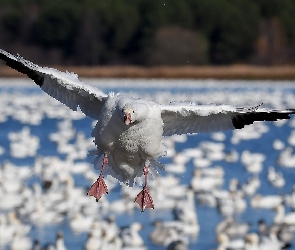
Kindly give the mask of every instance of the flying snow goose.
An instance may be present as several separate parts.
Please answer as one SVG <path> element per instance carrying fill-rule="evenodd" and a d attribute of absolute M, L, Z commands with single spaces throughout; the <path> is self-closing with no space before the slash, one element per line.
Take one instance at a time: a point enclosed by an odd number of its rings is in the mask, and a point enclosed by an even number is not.
<path fill-rule="evenodd" d="M 163 165 L 156 160 L 160 157 L 166 155 L 166 149 L 163 142 L 163 136 L 178 135 L 192 133 L 205 133 L 229 130 L 239 129 L 256 121 L 275 121 L 279 119 L 289 119 L 291 114 L 295 113 L 295 109 L 278 110 L 261 108 L 260 105 L 255 107 L 243 107 L 239 108 L 229 105 L 198 105 L 194 103 L 172 103 L 168 105 L 161 105 L 152 101 L 111 93 L 107 95 L 98 89 L 81 82 L 76 74 L 67 72 L 61 72 L 55 69 L 39 66 L 23 58 L 19 55 L 13 55 L 0 49 L 0 59 L 4 60 L 8 66 L 28 76 L 45 92 L 73 110 L 79 107 L 85 115 L 98 121 L 92 132 L 97 150 L 92 153 L 98 157 L 103 156 L 101 171 L 98 178 L 88 191 L 88 195 L 93 196 L 98 200 L 104 194 L 109 192 L 103 178 L 104 174 L 109 174 L 125 184 L 132 186 L 135 180 L 140 181 L 144 174 L 144 183 L 142 191 L 138 194 L 135 200 L 139 205 L 142 211 L 146 208 L 155 208 L 147 184 L 148 176 L 157 174 L 157 169 L 163 169 Z"/>

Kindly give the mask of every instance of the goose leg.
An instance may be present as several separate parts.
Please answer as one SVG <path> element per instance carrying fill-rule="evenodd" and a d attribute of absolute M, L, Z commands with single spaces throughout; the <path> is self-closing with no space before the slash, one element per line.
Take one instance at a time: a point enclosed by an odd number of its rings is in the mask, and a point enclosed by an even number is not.
<path fill-rule="evenodd" d="M 142 190 L 137 196 L 135 200 L 138 204 L 140 206 L 142 213 L 145 209 L 146 208 L 154 208 L 153 200 L 150 194 L 148 189 L 147 184 L 148 168 L 145 166 L 143 170 L 145 178 L 145 182 L 144 186 Z"/>
<path fill-rule="evenodd" d="M 101 171 L 99 177 L 96 181 L 90 188 L 87 194 L 89 196 L 94 196 L 96 199 L 97 202 L 105 193 L 108 193 L 108 189 L 105 182 L 103 178 L 103 172 L 105 167 L 107 166 L 108 162 L 108 158 L 106 154 L 105 153 L 103 160 Z"/>

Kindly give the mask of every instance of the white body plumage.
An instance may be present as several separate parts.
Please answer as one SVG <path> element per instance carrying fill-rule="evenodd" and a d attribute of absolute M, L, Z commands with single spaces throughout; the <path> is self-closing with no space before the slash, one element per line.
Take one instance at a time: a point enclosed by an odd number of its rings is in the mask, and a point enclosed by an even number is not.
<path fill-rule="evenodd" d="M 143 176 L 143 167 L 150 165 L 152 174 L 155 174 L 153 167 L 157 167 L 153 163 L 160 157 L 166 155 L 166 149 L 163 143 L 163 121 L 161 117 L 161 111 L 158 104 L 153 102 L 129 97 L 121 95 L 109 95 L 104 105 L 100 116 L 92 134 L 95 139 L 95 143 L 98 149 L 99 156 L 103 153 L 108 155 L 109 160 L 108 164 L 112 169 L 112 171 L 107 169 L 106 173 L 110 174 L 122 182 L 132 186 L 135 178 Z M 123 116 L 125 111 L 132 110 L 132 122 L 127 126 L 123 121 Z"/>

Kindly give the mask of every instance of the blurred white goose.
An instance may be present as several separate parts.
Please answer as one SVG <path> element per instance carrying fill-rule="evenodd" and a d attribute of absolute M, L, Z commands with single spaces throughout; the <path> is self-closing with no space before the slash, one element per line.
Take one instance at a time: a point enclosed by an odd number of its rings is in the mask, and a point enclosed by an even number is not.
<path fill-rule="evenodd" d="M 122 246 L 122 240 L 117 236 L 112 240 L 110 241 L 107 236 L 107 233 L 105 229 L 102 229 L 99 237 L 96 236 L 95 239 L 93 235 L 89 234 L 88 237 L 88 238 L 84 246 L 84 249 L 87 250 L 110 250 L 108 249 L 116 250 L 120 250 L 124 249 Z M 138 248 L 139 250 L 142 248 Z"/>
<path fill-rule="evenodd" d="M 209 168 L 205 168 L 201 169 L 201 171 L 202 175 L 207 176 L 219 178 L 222 178 L 224 175 L 224 171 L 222 167 L 221 166 L 217 166 L 215 167 Z"/>
<path fill-rule="evenodd" d="M 14 233 L 13 238 L 10 244 L 10 250 L 31 250 L 33 243 L 32 245 L 32 241 L 29 237 L 23 236 L 21 236 L 16 233 Z"/>
<path fill-rule="evenodd" d="M 273 144 L 273 148 L 276 150 L 283 150 L 285 146 L 284 142 L 280 141 L 282 140 L 277 139 L 275 140 L 274 140 Z"/>
<path fill-rule="evenodd" d="M 58 231 L 56 235 L 55 242 L 48 243 L 41 249 L 48 250 L 67 250 L 67 248 L 64 241 L 64 236 L 63 231 Z M 40 244 L 38 240 L 35 240 L 34 243 L 34 250 L 39 250 L 40 248 Z"/>
<path fill-rule="evenodd" d="M 30 132 L 30 128 L 29 127 L 25 127 L 19 132 L 9 132 L 8 136 L 10 140 L 10 153 L 13 157 L 18 158 L 24 158 L 30 156 L 35 156 L 36 153 L 39 147 L 39 139 L 37 136 L 33 136 Z"/>
<path fill-rule="evenodd" d="M 60 214 L 59 214 L 55 211 L 50 209 L 48 205 L 42 200 L 37 200 L 35 204 L 35 206 L 34 210 L 27 215 L 31 222 L 39 226 L 49 225 L 61 223 L 64 219 L 64 217 Z"/>
<path fill-rule="evenodd" d="M 108 210 L 117 214 L 132 212 L 134 210 L 135 206 L 134 198 L 132 197 L 127 193 L 124 193 L 121 198 L 115 200 L 109 203 L 109 207 Z"/>
<path fill-rule="evenodd" d="M 100 250 L 101 248 L 101 241 L 100 237 L 98 237 L 91 232 L 89 232 L 88 235 L 87 239 L 84 245 L 84 249 L 87 250 Z"/>
<path fill-rule="evenodd" d="M 222 132 L 215 132 L 214 134 L 213 132 L 211 138 L 216 141 L 224 141 L 226 139 L 226 135 Z"/>
<path fill-rule="evenodd" d="M 151 186 L 155 187 L 160 186 L 162 188 L 168 189 L 172 187 L 177 186 L 179 183 L 179 179 L 173 175 L 171 174 L 169 174 L 165 176 L 159 176 L 156 180 L 155 182 L 151 183 Z"/>
<path fill-rule="evenodd" d="M 290 206 L 294 211 L 295 207 L 295 186 L 293 186 L 291 194 L 284 195 L 284 203 L 288 206 Z"/>
<path fill-rule="evenodd" d="M 255 123 L 254 126 L 250 126 L 245 129 L 241 131 L 234 131 L 232 136 L 231 141 L 233 144 L 238 144 L 240 141 L 245 140 L 257 139 L 261 137 L 264 132 L 265 134 L 268 130 L 268 127 L 265 125 L 261 123 Z"/>
<path fill-rule="evenodd" d="M 200 143 L 200 148 L 204 151 L 206 158 L 207 158 L 211 161 L 216 161 L 223 160 L 225 156 L 224 151 L 225 146 L 223 143 L 219 143 L 207 141 L 204 141 Z"/>
<path fill-rule="evenodd" d="M 186 170 L 185 164 L 191 159 L 184 154 L 180 153 L 176 153 L 172 158 L 172 163 L 168 164 L 166 164 L 165 169 L 167 172 L 176 174 L 180 174 L 185 172 Z"/>
<path fill-rule="evenodd" d="M 205 157 L 195 157 L 193 160 L 193 164 L 195 168 L 199 169 L 208 168 L 211 164 L 212 166 L 212 162 L 209 158 Z"/>
<path fill-rule="evenodd" d="M 166 250 L 186 250 L 188 249 L 189 241 L 188 237 L 180 232 L 173 228 L 169 230 L 169 235 L 167 239 L 165 240 L 164 245 Z"/>
<path fill-rule="evenodd" d="M 186 235 L 195 236 L 199 233 L 200 227 L 198 223 L 198 219 L 196 209 L 194 198 L 194 193 L 192 189 L 188 189 L 186 192 L 186 198 L 182 200 L 177 201 L 174 210 L 175 219 L 176 219 L 184 224 L 180 223 L 179 222 L 178 227 L 179 231 Z"/>
<path fill-rule="evenodd" d="M 66 246 L 65 245 L 64 239 L 64 235 L 62 231 L 59 231 L 56 236 L 56 250 L 67 250 Z"/>
<path fill-rule="evenodd" d="M 5 148 L 1 146 L 0 147 L 0 156 L 4 154 L 5 150 Z M 1 116 L 0 118 L 1 120 Z"/>
<path fill-rule="evenodd" d="M 294 146 L 295 146 L 295 130 L 293 129 L 288 139 L 288 141 L 289 145 Z"/>
<path fill-rule="evenodd" d="M 0 214 L 0 237 L 1 243 L 0 241 L 0 246 L 6 245 L 8 243 L 12 240 L 15 233 L 15 228 L 10 226 L 8 222 L 8 220 L 5 214 L 1 213 Z"/>
<path fill-rule="evenodd" d="M 3 171 L 0 172 L 1 182 L 1 188 L 2 186 L 4 192 L 8 194 L 17 194 L 19 195 L 22 191 L 23 190 L 25 181 L 31 176 L 32 172 L 29 166 L 24 166 L 20 167 L 13 164 L 9 161 L 4 161 L 3 166 Z"/>
<path fill-rule="evenodd" d="M 265 155 L 264 155 L 260 153 L 252 153 L 247 150 L 245 150 L 241 155 L 241 160 L 245 167 L 248 172 L 253 174 L 257 174 L 261 172 L 263 168 L 263 164 L 262 164 L 265 159 Z"/>
<path fill-rule="evenodd" d="M 24 236 L 28 234 L 31 231 L 32 227 L 31 225 L 22 223 L 20 219 L 18 217 L 17 213 L 13 211 L 12 211 L 8 213 L 8 222 L 7 227 L 11 228 L 18 236 Z"/>
<path fill-rule="evenodd" d="M 153 230 L 151 231 L 149 235 L 149 240 L 154 243 L 152 244 L 160 245 L 164 245 L 165 242 L 165 240 L 166 242 L 170 235 L 169 229 L 170 230 L 167 226 L 166 228 L 165 225 L 162 221 L 158 220 L 157 220 L 152 223 L 154 226 Z"/>
<path fill-rule="evenodd" d="M 217 201 L 213 193 L 214 192 L 208 191 L 210 192 L 206 192 L 196 193 L 196 197 L 198 202 L 198 204 L 202 204 L 210 207 L 216 207 L 217 205 Z"/>
<path fill-rule="evenodd" d="M 278 195 L 269 195 L 263 196 L 259 194 L 257 194 L 251 199 L 250 203 L 253 208 L 258 208 L 271 209 L 276 207 L 282 203 L 283 199 L 284 198 Z"/>
<path fill-rule="evenodd" d="M 7 193 L 1 190 L 1 187 L 0 189 L 0 209 L 3 210 L 10 210 L 17 207 L 21 206 L 23 202 L 23 197 L 16 193 Z"/>
<path fill-rule="evenodd" d="M 139 234 L 139 231 L 144 227 L 138 222 L 133 222 L 129 227 L 129 228 L 123 230 L 122 232 L 122 236 L 123 246 L 126 247 L 133 247 L 137 249 L 146 249 L 145 245 L 144 247 L 144 242 L 142 238 Z"/>
<path fill-rule="evenodd" d="M 290 168 L 294 168 L 295 166 L 295 154 L 294 156 L 292 147 L 286 147 L 286 148 L 282 150 L 279 156 L 277 161 L 280 166 Z"/>
<path fill-rule="evenodd" d="M 267 175 L 268 180 L 271 184 L 272 185 L 279 188 L 283 187 L 285 184 L 285 180 L 283 176 L 282 172 L 276 172 L 274 168 L 275 167 L 269 167 L 268 172 L 268 177 Z"/>
<path fill-rule="evenodd" d="M 228 162 L 232 162 L 230 163 L 237 162 L 239 159 L 239 155 L 238 151 L 234 150 L 230 150 L 230 151 L 225 153 L 224 158 L 225 161 Z"/>
<path fill-rule="evenodd" d="M 69 224 L 72 230 L 77 233 L 86 232 L 88 232 L 93 224 L 94 218 L 88 216 L 84 216 L 82 213 L 78 212 L 71 218 Z"/>
<path fill-rule="evenodd" d="M 260 180 L 258 176 L 256 175 L 252 176 L 252 177 L 248 179 L 246 183 L 242 185 L 242 189 L 245 195 L 250 195 L 248 196 L 254 195 L 260 186 Z"/>
<path fill-rule="evenodd" d="M 247 223 L 240 223 L 235 221 L 233 217 L 227 217 L 219 223 L 217 225 L 215 229 L 216 233 L 219 234 L 223 233 L 227 235 L 228 235 L 228 237 L 232 239 L 235 238 L 243 237 L 248 231 L 250 229 L 250 225 Z"/>
<path fill-rule="evenodd" d="M 281 204 L 277 206 L 273 209 L 276 211 L 276 214 L 273 220 L 274 223 L 277 224 L 295 225 L 295 212 L 292 212 L 285 214 L 285 207 Z"/>
<path fill-rule="evenodd" d="M 276 250 L 285 249 L 284 246 L 285 244 L 277 239 L 275 238 L 264 238 L 260 241 L 259 237 L 258 235 L 254 233 L 250 233 L 245 236 L 245 250 Z"/>
<path fill-rule="evenodd" d="M 157 169 L 163 169 L 162 165 L 156 160 L 160 157 L 166 155 L 166 149 L 163 142 L 163 136 L 168 136 L 192 133 L 213 132 L 228 130 L 239 129 L 256 121 L 274 121 L 280 119 L 289 119 L 294 110 L 278 110 L 264 109 L 259 106 L 238 108 L 230 105 L 198 105 L 194 103 L 174 103 L 170 105 L 161 105 L 151 101 L 129 97 L 124 95 L 111 93 L 107 95 L 98 89 L 81 82 L 75 74 L 61 72 L 55 69 L 39 66 L 24 59 L 20 55 L 15 56 L 3 50 L 0 50 L 0 58 L 10 67 L 28 76 L 45 92 L 75 111 L 79 107 L 83 113 L 93 119 L 98 121 L 92 133 L 97 150 L 92 152 L 98 159 L 103 156 L 101 171 L 99 177 L 89 190 L 88 195 L 93 196 L 98 200 L 104 194 L 109 192 L 104 180 L 104 174 L 112 175 L 121 182 L 132 186 L 138 177 L 144 177 L 144 185 L 142 190 L 137 196 L 135 200 L 139 205 L 142 211 L 147 208 L 154 208 L 153 200 L 149 192 L 147 183 L 149 177 L 157 175 Z M 98 160 L 95 165 L 98 166 Z"/>
<path fill-rule="evenodd" d="M 244 212 L 247 207 L 247 203 L 245 199 L 243 198 L 243 194 L 240 192 L 232 192 L 230 197 L 225 199 L 219 199 L 218 202 L 218 208 L 221 214 L 225 216 L 232 216 L 235 214 L 239 214 L 243 212 Z"/>
<path fill-rule="evenodd" d="M 229 250 L 227 249 L 234 250 L 240 250 L 244 249 L 245 244 L 243 239 L 236 239 L 230 240 L 228 236 L 224 233 L 222 233 L 217 236 L 217 240 L 219 243 L 217 250 Z"/>
<path fill-rule="evenodd" d="M 100 223 L 102 228 L 102 229 L 106 231 L 106 237 L 108 241 L 113 241 L 119 234 L 119 228 L 117 224 L 116 225 L 115 217 L 112 215 L 111 215 L 105 220 L 104 220 Z"/>
<path fill-rule="evenodd" d="M 176 189 L 176 193 L 173 193 L 172 195 L 164 189 L 158 188 L 157 186 L 153 186 L 151 189 L 151 193 L 154 198 L 154 201 L 157 202 L 157 209 L 162 210 L 171 210 L 175 207 L 178 198 L 183 197 L 185 191 L 180 189 Z"/>
<path fill-rule="evenodd" d="M 222 176 L 214 177 L 216 176 L 204 176 L 202 175 L 202 171 L 198 169 L 196 169 L 195 171 L 194 169 L 194 174 L 190 184 L 193 190 L 197 192 L 202 191 L 212 191 L 212 190 L 221 186 L 222 186 L 223 182 L 223 180 Z"/>

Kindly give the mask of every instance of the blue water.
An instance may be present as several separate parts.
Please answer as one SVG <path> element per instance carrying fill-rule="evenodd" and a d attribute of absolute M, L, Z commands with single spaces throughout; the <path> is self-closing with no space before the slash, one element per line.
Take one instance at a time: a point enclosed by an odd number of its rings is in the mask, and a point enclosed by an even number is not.
<path fill-rule="evenodd" d="M 199 102 L 199 100 L 189 98 L 219 95 L 217 96 L 253 95 L 259 93 L 266 99 L 264 103 L 268 106 L 272 106 L 269 96 L 275 95 L 279 92 L 281 96 L 288 95 L 295 95 L 295 82 L 241 82 L 211 81 L 203 82 L 191 80 L 187 81 L 151 80 L 133 80 L 125 86 L 126 80 L 110 80 L 97 80 L 101 90 L 107 93 L 110 91 L 127 93 L 150 98 L 165 96 L 171 97 L 186 96 L 188 100 Z M 258 139 L 243 141 L 237 144 L 231 144 L 232 131 L 226 132 L 226 139 L 224 143 L 227 150 L 235 149 L 240 153 L 245 150 L 266 154 L 263 171 L 259 174 L 261 185 L 257 193 L 265 194 L 287 194 L 291 192 L 295 179 L 295 169 L 283 168 L 277 165 L 276 161 L 280 152 L 273 149 L 272 144 L 275 139 L 279 139 L 288 145 L 287 139 L 293 128 L 287 123 L 280 127 L 275 126 L 271 123 L 267 123 L 269 130 Z M 197 238 L 190 241 L 189 249 L 211 249 L 217 247 L 215 231 L 215 226 L 223 217 L 218 212 L 216 208 L 211 208 L 204 205 L 197 204 L 197 214 L 201 230 Z M 30 234 L 31 239 L 39 239 L 42 245 L 54 241 L 57 231 L 64 230 L 65 242 L 68 249 L 82 249 L 87 237 L 87 233 L 74 234 L 69 227 L 68 221 L 66 218 L 62 224 L 43 227 L 34 227 Z M 145 228 L 140 232 L 148 249 L 164 249 L 154 245 L 148 240 L 148 236 L 152 229 L 151 222 L 156 219 L 170 220 L 174 217 L 170 211 L 160 211 L 154 210 L 141 213 L 138 208 L 135 212 L 116 216 L 116 221 L 119 226 L 128 226 L 134 221 L 138 221 L 144 224 Z M 57 130 L 57 123 L 62 119 L 50 119 L 45 117 L 40 125 L 30 125 L 31 134 L 39 137 L 41 143 L 36 155 L 47 156 L 57 155 L 64 159 L 65 155 L 60 155 L 57 151 L 55 143 L 49 140 L 48 135 Z M 20 131 L 25 125 L 9 116 L 7 121 L 0 123 L 0 146 L 5 148 L 4 154 L 0 156 L 0 165 L 5 159 L 20 166 L 34 165 L 35 157 L 29 157 L 21 159 L 13 158 L 10 154 L 7 134 L 11 131 Z M 245 169 L 240 161 L 233 163 L 229 163 L 225 161 L 216 161 L 213 165 L 221 165 L 225 171 L 223 189 L 228 189 L 229 179 L 236 178 L 243 184 L 251 175 Z M 270 223 L 274 215 L 274 211 L 252 209 L 248 201 L 248 206 L 245 212 L 237 216 L 237 221 L 253 223 L 250 231 L 255 232 L 258 219 L 264 219 Z M 10 80 L 11 85 L 0 85 L 0 93 L 20 93 L 24 95 L 40 95 L 40 98 L 44 98 L 44 93 L 35 85 L 23 85 L 13 86 L 14 79 Z M 267 170 L 269 166 L 273 166 L 284 174 L 286 185 L 280 189 L 272 187 L 267 181 Z M 200 135 L 188 136 L 188 140 L 184 143 L 177 143 L 176 148 L 179 152 L 187 148 L 195 148 L 203 141 L 214 141 L 209 133 Z M 92 126 L 92 120 L 86 117 L 72 122 L 77 132 L 82 132 L 89 138 Z M 181 184 L 189 184 L 194 167 L 191 161 L 186 166 L 187 170 L 184 174 L 178 175 Z M 120 196 L 120 186 L 118 186 L 107 195 L 108 200 L 114 200 Z M 76 184 L 85 187 L 89 185 L 82 176 L 75 175 Z M 31 185 L 39 179 L 33 178 L 28 180 L 27 185 Z M 159 159 L 164 163 L 172 161 L 168 158 Z M 215 100 L 208 99 L 207 102 L 215 103 Z M 255 105 L 260 104 L 255 102 L 247 105 Z M 92 84 L 94 80 L 86 80 Z M 221 98 L 216 101 L 221 102 Z"/>

